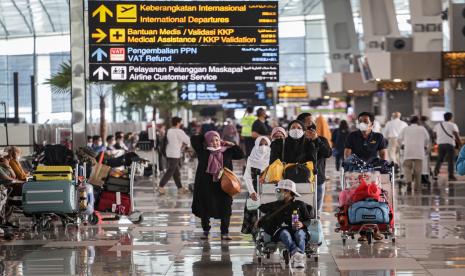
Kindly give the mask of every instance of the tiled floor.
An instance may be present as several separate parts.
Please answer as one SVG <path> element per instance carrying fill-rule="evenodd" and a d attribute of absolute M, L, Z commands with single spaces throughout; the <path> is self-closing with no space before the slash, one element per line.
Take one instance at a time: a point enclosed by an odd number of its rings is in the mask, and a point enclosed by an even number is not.
<path fill-rule="evenodd" d="M 22 234 L 12 241 L 0 241 L 0 275 L 79 275 L 222 275 L 288 275 L 292 274 L 311 275 L 445 275 L 450 276 L 465 275 L 465 180 L 449 183 L 442 177 L 430 188 L 424 188 L 420 194 L 413 194 L 400 189 L 397 199 L 397 242 L 394 246 L 389 240 L 368 245 L 359 245 L 355 240 L 349 240 L 346 246 L 342 245 L 340 234 L 334 232 L 335 224 L 334 209 L 337 205 L 337 175 L 329 173 L 331 179 L 328 183 L 323 212 L 321 216 L 326 241 L 320 248 L 320 255 L 318 264 L 309 259 L 306 272 L 297 272 L 285 267 L 276 254 L 260 266 L 253 260 L 254 245 L 250 237 L 240 234 L 243 207 L 245 203 L 245 193 L 234 200 L 231 230 L 233 242 L 221 242 L 218 235 L 219 228 L 216 221 L 210 242 L 199 241 L 199 220 L 190 214 L 191 195 L 177 195 L 171 183 L 167 195 L 160 196 L 154 191 L 154 179 L 139 180 L 136 189 L 136 202 L 140 210 L 144 212 L 144 223 L 132 226 L 127 220 L 115 221 L 95 226 L 82 226 L 78 229 L 72 227 L 66 231 L 59 225 L 54 231 L 39 233 L 29 233 L 27 218 L 21 218 Z M 184 184 L 191 182 L 185 169 L 183 173 Z M 332 162 L 328 163 L 328 171 L 333 172 Z"/>

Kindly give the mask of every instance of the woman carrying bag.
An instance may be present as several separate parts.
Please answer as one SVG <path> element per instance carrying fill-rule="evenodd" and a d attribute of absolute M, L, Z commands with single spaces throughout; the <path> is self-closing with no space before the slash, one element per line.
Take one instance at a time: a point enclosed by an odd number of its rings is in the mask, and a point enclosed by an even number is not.
<path fill-rule="evenodd" d="M 210 218 L 221 219 L 221 240 L 232 240 L 229 236 L 229 227 L 232 210 L 231 209 L 233 199 L 230 195 L 223 191 L 221 186 L 220 179 L 224 167 L 232 170 L 232 160 L 239 160 L 244 158 L 244 154 L 238 145 L 230 142 L 222 141 L 218 132 L 214 131 L 208 131 L 204 136 L 200 135 L 191 136 L 191 144 L 197 155 L 198 160 L 198 164 L 195 178 L 192 209 L 193 214 L 201 219 L 203 234 L 201 239 L 205 240 L 208 239 L 210 228 Z"/>
<path fill-rule="evenodd" d="M 257 188 L 259 184 L 257 182 L 258 176 L 269 166 L 270 147 L 271 141 L 265 136 L 259 136 L 255 141 L 255 145 L 251 152 L 250 156 L 247 160 L 246 169 L 244 175 L 244 179 L 246 183 L 249 195 L 246 201 L 258 201 Z M 244 219 L 241 232 L 244 234 L 253 234 L 252 230 L 253 230 L 258 215 L 256 210 L 249 210 L 248 208 L 249 204 L 246 204 L 244 211 Z"/>

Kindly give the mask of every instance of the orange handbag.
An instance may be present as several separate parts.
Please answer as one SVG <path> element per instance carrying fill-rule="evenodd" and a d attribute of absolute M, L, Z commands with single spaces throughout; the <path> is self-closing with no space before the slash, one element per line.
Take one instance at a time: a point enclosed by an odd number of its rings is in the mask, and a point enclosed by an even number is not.
<path fill-rule="evenodd" d="M 223 172 L 221 178 L 221 187 L 223 191 L 232 197 L 241 192 L 241 183 L 238 177 L 230 170 L 224 167 Z"/>

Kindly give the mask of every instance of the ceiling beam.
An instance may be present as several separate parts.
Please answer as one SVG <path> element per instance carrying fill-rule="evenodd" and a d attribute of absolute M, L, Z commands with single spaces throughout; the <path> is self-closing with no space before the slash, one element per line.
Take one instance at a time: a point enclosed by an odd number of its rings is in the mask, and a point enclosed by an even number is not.
<path fill-rule="evenodd" d="M 34 34 L 34 31 L 31 26 L 27 20 L 25 16 L 22 12 L 17 5 L 14 0 L 10 0 L 13 5 L 16 9 L 19 14 L 20 14 L 24 21 L 31 34 Z"/>
<path fill-rule="evenodd" d="M 39 2 L 42 8 L 47 16 L 49 22 L 52 28 L 53 32 L 56 32 L 56 28 L 54 23 L 53 22 L 49 12 L 48 13 L 48 9 L 45 6 L 42 0 L 39 0 Z"/>

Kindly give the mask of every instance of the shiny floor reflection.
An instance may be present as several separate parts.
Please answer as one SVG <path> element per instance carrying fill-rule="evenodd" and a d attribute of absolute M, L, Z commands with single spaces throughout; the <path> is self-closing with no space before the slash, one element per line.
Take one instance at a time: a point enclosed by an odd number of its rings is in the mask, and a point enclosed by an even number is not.
<path fill-rule="evenodd" d="M 232 242 L 221 242 L 219 235 L 219 222 L 215 221 L 212 236 L 208 242 L 200 241 L 200 221 L 190 214 L 191 195 L 177 195 L 173 183 L 169 184 L 168 195 L 160 196 L 154 191 L 155 179 L 139 179 L 136 189 L 136 201 L 138 208 L 145 213 L 144 222 L 139 225 L 130 224 L 127 220 L 114 221 L 95 226 L 83 226 L 65 230 L 59 225 L 49 232 L 31 233 L 28 227 L 30 219 L 18 216 L 22 231 L 13 241 L 0 241 L 0 275 L 211 275 L 352 275 L 356 276 L 369 275 L 383 276 L 388 275 L 465 275 L 465 180 L 449 183 L 442 177 L 430 187 L 424 187 L 421 193 L 413 194 L 401 189 L 398 193 L 397 224 L 397 242 L 394 246 L 390 240 L 362 246 L 352 239 L 343 247 L 340 235 L 334 232 L 336 222 L 333 211 L 337 204 L 338 184 L 337 174 L 330 174 L 323 212 L 321 216 L 326 241 L 320 248 L 319 263 L 308 260 L 306 272 L 294 271 L 286 267 L 275 254 L 260 267 L 254 260 L 254 245 L 251 237 L 240 234 L 243 207 L 245 203 L 245 192 L 234 200 L 231 228 Z M 192 181 L 184 168 L 182 181 L 186 185 Z M 334 171 L 330 161 L 328 171 Z"/>

